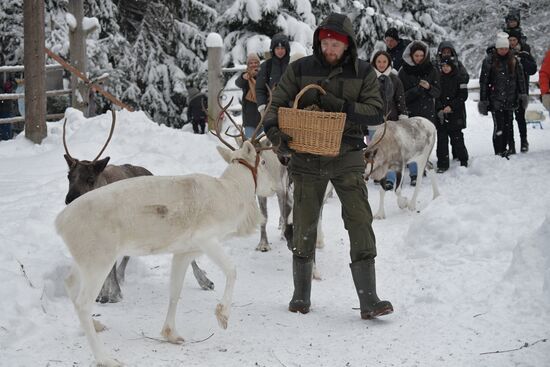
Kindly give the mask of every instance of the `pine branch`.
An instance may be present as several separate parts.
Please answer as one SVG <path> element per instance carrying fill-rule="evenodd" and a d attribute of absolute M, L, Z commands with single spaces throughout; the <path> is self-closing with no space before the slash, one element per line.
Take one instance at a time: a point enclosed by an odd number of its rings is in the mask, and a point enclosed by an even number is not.
<path fill-rule="evenodd" d="M 530 344 L 531 343 L 526 342 L 521 346 L 518 348 L 506 350 L 499 351 L 487 352 L 480 353 L 480 355 L 495 354 L 505 353 L 510 352 L 517 351 L 526 348 L 530 347 L 540 342 L 547 342 L 547 341 L 546 337 L 545 339 L 540 339 Z"/>

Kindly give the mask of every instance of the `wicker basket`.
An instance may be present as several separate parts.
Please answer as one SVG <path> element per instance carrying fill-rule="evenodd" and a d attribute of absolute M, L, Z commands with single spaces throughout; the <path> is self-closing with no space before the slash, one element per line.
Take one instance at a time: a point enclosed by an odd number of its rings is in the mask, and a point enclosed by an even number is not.
<path fill-rule="evenodd" d="M 318 89 L 322 94 L 327 93 L 319 85 L 311 84 L 305 87 L 297 94 L 292 108 L 279 107 L 278 112 L 278 118 L 279 126 L 283 132 L 292 137 L 290 144 L 290 148 L 298 152 L 301 152 L 324 156 L 336 156 L 339 154 L 341 141 L 346 118 L 346 113 L 301 110 L 297 108 L 299 100 L 304 93 L 308 90 L 314 88 Z"/>

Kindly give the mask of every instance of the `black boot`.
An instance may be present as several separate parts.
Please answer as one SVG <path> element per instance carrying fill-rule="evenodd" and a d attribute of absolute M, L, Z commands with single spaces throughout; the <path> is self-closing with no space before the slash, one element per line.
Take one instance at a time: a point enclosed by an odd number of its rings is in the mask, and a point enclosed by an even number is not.
<path fill-rule="evenodd" d="M 525 138 L 526 139 L 521 139 L 521 152 L 525 153 L 528 152 L 529 149 L 529 145 L 527 139 Z"/>
<path fill-rule="evenodd" d="M 370 319 L 389 314 L 393 312 L 393 305 L 388 301 L 381 301 L 376 294 L 376 284 L 374 259 L 367 259 L 350 264 L 352 275 L 360 302 L 361 316 L 362 319 Z"/>
<path fill-rule="evenodd" d="M 309 312 L 310 306 L 310 300 L 312 276 L 313 264 L 313 259 L 307 258 L 303 258 L 293 255 L 293 269 L 294 291 L 293 297 L 289 304 L 289 311 L 294 312 L 298 312 L 305 314 Z"/>

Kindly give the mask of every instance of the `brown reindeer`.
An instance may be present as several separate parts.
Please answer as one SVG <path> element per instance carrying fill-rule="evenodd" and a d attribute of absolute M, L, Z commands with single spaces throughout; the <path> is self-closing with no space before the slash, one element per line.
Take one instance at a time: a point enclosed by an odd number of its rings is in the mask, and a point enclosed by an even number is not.
<path fill-rule="evenodd" d="M 67 163 L 69 170 L 68 175 L 69 185 L 69 189 L 65 199 L 65 203 L 69 204 L 82 195 L 90 191 L 117 181 L 129 178 L 141 176 L 151 176 L 152 172 L 142 167 L 128 164 L 120 165 L 108 165 L 110 157 L 99 159 L 110 141 L 114 130 L 116 119 L 116 113 L 112 110 L 112 124 L 108 139 L 99 153 L 92 161 L 76 159 L 70 155 L 66 142 L 66 118 L 63 125 L 63 143 L 65 150 L 64 157 Z M 125 270 L 129 259 L 129 256 L 124 256 L 117 270 L 116 263 L 106 279 L 96 301 L 103 303 L 114 303 L 119 302 L 122 298 L 122 294 L 119 283 L 124 281 Z M 201 288 L 206 289 L 213 289 L 214 285 L 206 276 L 203 271 L 199 268 L 195 261 L 192 262 L 193 272 Z"/>

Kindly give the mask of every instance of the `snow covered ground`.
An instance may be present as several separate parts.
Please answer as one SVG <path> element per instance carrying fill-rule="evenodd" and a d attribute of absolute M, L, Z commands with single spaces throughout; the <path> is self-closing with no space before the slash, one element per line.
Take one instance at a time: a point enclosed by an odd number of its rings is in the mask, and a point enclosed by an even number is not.
<path fill-rule="evenodd" d="M 417 212 L 399 210 L 392 194 L 386 196 L 387 219 L 374 224 L 378 247 L 377 270 L 379 295 L 393 303 L 396 313 L 374 321 L 361 320 L 349 267 L 348 240 L 340 216 L 340 206 L 336 197 L 328 200 L 323 219 L 327 245 L 316 255 L 323 280 L 313 282 L 312 309 L 308 315 L 292 314 L 286 310 L 292 291 L 291 254 L 277 232 L 278 217 L 276 199 L 270 199 L 268 230 L 274 251 L 263 253 L 254 251 L 260 234 L 228 241 L 225 248 L 237 264 L 238 274 L 232 313 L 227 331 L 219 328 L 213 312 L 222 294 L 224 278 L 220 270 L 204 256 L 197 260 L 217 286 L 214 291 L 201 291 L 190 273 L 186 279 L 177 318 L 180 332 L 187 341 L 178 347 L 159 340 L 168 300 L 169 256 L 150 256 L 130 260 L 121 303 L 95 306 L 96 317 L 110 328 L 100 335 L 113 356 L 129 366 L 447 366 L 541 367 L 550 365 L 550 194 L 550 125 L 546 122 L 543 130 L 529 128 L 530 153 L 514 155 L 509 161 L 492 155 L 492 118 L 479 116 L 473 102 L 468 101 L 469 125 L 464 134 L 471 158 L 469 168 L 460 168 L 455 161 L 448 172 L 437 176 L 442 195 L 432 202 L 429 184 L 422 187 Z M 48 136 L 41 145 L 34 145 L 21 136 L 12 141 L 0 142 L 0 316 L 0 366 L 91 366 L 93 357 L 62 283 L 72 259 L 53 227 L 54 218 L 64 206 L 67 183 L 60 122 L 48 124 Z M 143 113 L 119 112 L 114 136 L 104 156 L 111 155 L 113 164 L 130 163 L 143 165 L 159 176 L 200 172 L 219 176 L 225 165 L 215 150 L 216 137 L 192 135 L 187 125 L 183 130 L 174 130 L 151 123 Z M 110 114 L 87 120 L 74 110 L 69 110 L 67 140 L 72 156 L 91 160 L 99 151 L 109 132 Z M 378 209 L 378 188 L 369 183 L 371 206 Z M 413 194 L 406 180 L 405 195 Z"/>

